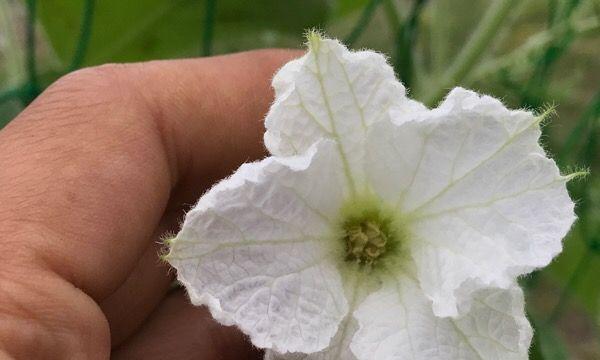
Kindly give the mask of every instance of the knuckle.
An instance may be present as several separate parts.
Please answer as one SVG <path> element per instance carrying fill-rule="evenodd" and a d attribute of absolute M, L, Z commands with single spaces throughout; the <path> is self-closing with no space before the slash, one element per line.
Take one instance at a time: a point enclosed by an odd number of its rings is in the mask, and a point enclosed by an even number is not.
<path fill-rule="evenodd" d="M 68 74 L 60 78 L 44 92 L 45 104 L 59 103 L 72 107 L 85 107 L 83 108 L 95 107 L 109 103 L 121 102 L 126 99 L 131 92 L 130 83 L 127 79 L 128 77 L 130 65 L 116 64 L 109 64 L 99 66 L 81 69 Z"/>
<path fill-rule="evenodd" d="M 130 80 L 131 67 L 136 65 L 112 64 L 86 68 L 67 74 L 60 78 L 51 85 L 18 117 L 17 122 L 26 128 L 39 133 L 44 131 L 49 132 L 59 128 L 73 129 L 97 119 L 104 119 L 108 118 L 114 121 L 123 120 L 125 117 L 115 117 L 109 116 L 119 110 L 139 104 L 137 92 Z"/>
<path fill-rule="evenodd" d="M 47 90 L 47 96 L 55 92 L 91 95 L 102 95 L 106 93 L 106 90 L 111 90 L 107 94 L 114 94 L 115 91 L 127 86 L 128 82 L 123 80 L 128 74 L 130 65 L 120 64 L 106 64 L 82 69 L 69 73 L 61 77 L 52 85 Z"/>

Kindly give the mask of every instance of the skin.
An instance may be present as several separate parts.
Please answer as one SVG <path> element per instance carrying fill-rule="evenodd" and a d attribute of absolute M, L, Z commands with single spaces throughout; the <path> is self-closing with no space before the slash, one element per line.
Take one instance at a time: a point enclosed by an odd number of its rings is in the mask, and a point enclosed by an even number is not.
<path fill-rule="evenodd" d="M 222 359 L 259 359 L 261 355 L 238 330 L 217 325 L 205 309 L 191 306 L 184 292 L 171 286 L 174 272 L 158 260 L 160 236 L 169 231 L 176 232 L 186 210 L 217 180 L 228 175 L 244 162 L 266 156 L 262 140 L 264 116 L 273 97 L 270 81 L 275 71 L 285 63 L 302 53 L 285 50 L 261 50 L 212 58 L 101 66 L 78 71 L 65 76 L 52 85 L 0 133 L 0 358 L 29 359 Z"/>

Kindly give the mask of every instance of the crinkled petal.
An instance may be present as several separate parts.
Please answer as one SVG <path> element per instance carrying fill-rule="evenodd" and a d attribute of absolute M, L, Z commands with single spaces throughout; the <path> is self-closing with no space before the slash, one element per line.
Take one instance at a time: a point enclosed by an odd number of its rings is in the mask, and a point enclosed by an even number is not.
<path fill-rule="evenodd" d="M 374 123 L 389 118 L 389 109 L 395 108 L 397 112 L 408 111 L 421 105 L 406 98 L 404 86 L 395 78 L 393 69 L 387 63 L 385 57 L 380 54 L 370 51 L 351 52 L 336 40 L 322 38 L 313 32 L 309 37 L 309 51 L 304 56 L 285 65 L 274 78 L 275 100 L 266 118 L 265 144 L 271 153 L 278 156 L 286 156 L 303 153 L 313 144 L 323 138 L 333 139 L 337 144 L 349 183 L 353 186 L 359 187 L 363 179 L 364 143 L 367 129 Z"/>
<path fill-rule="evenodd" d="M 299 351 L 310 353 L 321 350 L 329 345 L 348 309 L 341 277 L 335 266 L 329 238 L 333 230 L 332 220 L 337 213 L 346 190 L 335 144 L 330 141 L 321 141 L 302 156 L 284 158 L 268 158 L 260 162 L 243 165 L 234 175 L 218 184 L 199 200 L 198 205 L 187 214 L 182 230 L 173 241 L 167 260 L 177 269 L 178 279 L 185 285 L 193 304 L 207 304 L 215 317 L 226 324 L 235 324 L 248 334 L 255 345 L 262 348 L 273 348 L 280 352 Z"/>
<path fill-rule="evenodd" d="M 350 343 L 355 333 L 358 329 L 358 325 L 355 319 L 350 314 L 341 324 L 338 332 L 332 340 L 330 345 L 326 349 L 316 353 L 311 354 L 297 353 L 287 353 L 283 354 L 270 350 L 266 350 L 264 359 L 267 360 L 358 360 L 356 358 L 350 349 Z"/>
<path fill-rule="evenodd" d="M 368 142 L 367 171 L 371 185 L 380 196 L 393 204 L 409 221 L 412 240 L 409 244 L 412 256 L 416 263 L 419 281 L 428 297 L 433 300 L 435 314 L 442 316 L 458 315 L 457 295 L 466 291 L 461 286 L 468 279 L 478 280 L 482 286 L 509 287 L 516 276 L 546 265 L 561 251 L 561 242 L 575 219 L 572 202 L 566 190 L 567 177 L 561 176 L 555 162 L 547 158 L 538 141 L 540 136 L 539 119 L 524 111 L 510 111 L 495 99 L 458 88 L 453 90 L 440 107 L 428 113 L 421 112 L 418 119 L 398 124 L 380 123 L 371 129 Z"/>
<path fill-rule="evenodd" d="M 277 352 L 270 349 L 266 349 L 265 351 L 264 360 L 305 360 L 309 356 L 308 354 L 300 353 L 277 353 Z"/>
<path fill-rule="evenodd" d="M 456 318 L 443 318 L 435 316 L 432 310 L 430 301 L 419 287 L 415 280 L 402 276 L 397 278 L 397 282 L 386 283 L 380 290 L 370 295 L 354 314 L 359 324 L 359 329 L 352 340 L 351 349 L 359 360 L 381 359 L 392 360 L 467 360 L 471 359 L 502 360 L 527 359 L 532 330 L 524 314 L 524 301 L 521 289 L 515 284 L 507 290 L 485 288 L 474 291 L 471 303 L 461 303 L 463 315 Z"/>
<path fill-rule="evenodd" d="M 233 317 L 228 313 L 223 311 L 218 300 L 210 294 L 206 293 L 201 293 L 193 292 L 193 296 L 191 291 L 187 291 L 190 293 L 190 297 L 194 299 L 194 303 L 198 305 L 203 305 L 207 306 L 213 318 L 218 322 L 223 325 L 227 326 L 231 326 L 235 324 Z"/>

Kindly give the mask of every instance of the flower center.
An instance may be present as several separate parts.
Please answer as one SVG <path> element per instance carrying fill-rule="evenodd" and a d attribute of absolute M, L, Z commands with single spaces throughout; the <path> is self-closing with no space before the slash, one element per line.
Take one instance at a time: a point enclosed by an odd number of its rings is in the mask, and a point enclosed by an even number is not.
<path fill-rule="evenodd" d="M 369 278 L 380 280 L 388 273 L 402 270 L 408 260 L 411 239 L 409 219 L 405 218 L 398 210 L 390 206 L 382 199 L 375 195 L 369 193 L 347 199 L 341 207 L 335 231 L 332 251 L 336 254 L 339 268 L 348 279 L 353 278 L 357 271 L 361 274 L 368 274 Z"/>
<path fill-rule="evenodd" d="M 370 271 L 376 268 L 389 268 L 401 261 L 405 253 L 405 247 L 409 238 L 405 222 L 399 213 L 394 209 L 390 207 L 379 198 L 373 195 L 360 196 L 347 200 L 340 210 L 339 226 L 337 230 L 335 242 L 340 260 L 351 268 L 356 268 L 352 265 L 357 265 L 365 270 Z"/>
<path fill-rule="evenodd" d="M 371 219 L 351 224 L 347 224 L 345 240 L 346 244 L 346 255 L 348 260 L 357 262 L 362 265 L 363 264 L 373 265 L 379 258 L 385 254 L 389 235 L 385 232 L 377 221 Z"/>

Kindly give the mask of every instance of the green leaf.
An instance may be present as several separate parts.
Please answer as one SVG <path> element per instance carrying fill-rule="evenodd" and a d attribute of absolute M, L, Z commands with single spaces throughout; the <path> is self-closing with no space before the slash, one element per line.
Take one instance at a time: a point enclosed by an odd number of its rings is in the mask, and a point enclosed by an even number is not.
<path fill-rule="evenodd" d="M 202 37 L 202 27 L 205 8 L 204 0 L 153 0 L 137 1 L 103 0 L 96 2 L 90 42 L 84 64 L 91 65 L 109 62 L 124 62 L 166 58 L 197 56 L 200 52 Z M 251 2 L 224 0 L 218 2 L 215 35 L 222 44 L 214 44 L 217 49 L 225 49 L 237 43 L 238 37 L 243 35 L 242 31 L 251 28 L 253 34 L 261 34 L 268 31 L 277 34 L 294 34 L 299 43 L 304 29 L 324 23 L 328 13 L 328 7 L 325 0 L 294 1 L 260 0 Z M 42 24 L 55 51 L 64 64 L 68 64 L 71 60 L 77 41 L 83 6 L 83 2 L 79 0 L 46 0 L 39 2 L 39 13 Z M 244 42 L 244 49 L 263 47 L 263 39 L 259 37 L 252 42 Z"/>
<path fill-rule="evenodd" d="M 323 27 L 330 13 L 329 0 L 256 0 L 252 1 L 230 0 L 220 0 L 218 3 L 218 9 L 217 24 L 224 23 L 233 26 L 238 23 L 249 23 L 254 25 L 255 31 L 266 31 L 264 30 L 277 31 L 295 35 L 302 38 L 305 30 L 314 27 Z"/>
<path fill-rule="evenodd" d="M 347 15 L 364 7 L 369 3 L 369 0 L 339 0 L 335 2 L 335 16 L 343 16 Z"/>
<path fill-rule="evenodd" d="M 104 0 L 96 1 L 96 5 L 88 54 L 85 59 L 85 65 L 96 64 L 111 61 L 134 61 L 178 55 L 180 49 L 189 48 L 189 44 L 195 41 L 199 48 L 202 11 L 202 3 L 197 1 L 175 0 L 157 0 L 133 1 Z M 39 7 L 40 20 L 58 56 L 65 65 L 69 63 L 76 45 L 83 6 L 83 2 L 78 0 L 49 0 L 40 2 Z M 190 31 L 193 23 L 197 24 L 194 32 Z"/>

